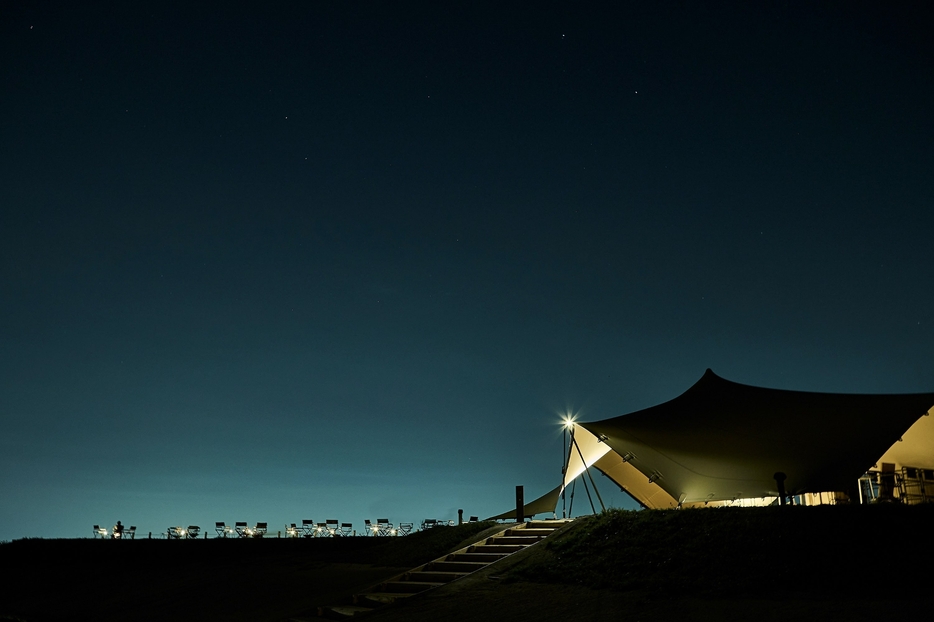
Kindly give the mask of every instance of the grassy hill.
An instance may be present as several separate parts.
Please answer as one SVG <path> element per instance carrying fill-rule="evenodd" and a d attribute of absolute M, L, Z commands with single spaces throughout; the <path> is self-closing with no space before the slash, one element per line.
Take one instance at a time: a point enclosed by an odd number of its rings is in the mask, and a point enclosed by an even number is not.
<path fill-rule="evenodd" d="M 893 578 L 913 575 L 920 579 L 915 566 L 925 568 L 934 553 L 934 506 L 872 506 L 836 506 L 703 509 L 653 512 L 615 511 L 578 520 L 564 532 L 556 535 L 510 572 L 512 580 L 572 584 L 617 591 L 638 590 L 671 595 L 706 595 L 719 597 L 736 595 L 835 594 L 851 598 L 879 597 L 890 593 L 893 598 L 927 598 L 925 589 L 892 590 Z"/>
<path fill-rule="evenodd" d="M 930 561 L 934 552 L 934 506 L 907 507 L 878 505 L 614 512 L 576 520 L 544 542 L 466 578 L 372 615 L 374 622 L 459 622 L 501 619 L 542 622 L 576 619 L 615 622 L 621 617 L 644 620 L 720 620 L 726 610 L 733 620 L 839 619 L 856 620 L 924 620 L 929 609 Z M 491 524 L 473 524 L 418 532 L 403 538 L 368 538 L 163 541 L 20 540 L 0 545 L 0 569 L 6 578 L 0 594 L 0 620 L 228 620 L 282 621 L 340 601 L 351 594 L 482 537 Z"/>

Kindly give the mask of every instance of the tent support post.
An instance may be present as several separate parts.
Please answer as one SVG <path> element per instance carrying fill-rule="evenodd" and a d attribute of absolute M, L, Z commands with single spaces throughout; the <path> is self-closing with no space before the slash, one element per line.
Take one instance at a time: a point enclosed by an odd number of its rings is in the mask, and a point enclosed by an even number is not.
<path fill-rule="evenodd" d="M 592 475 L 583 456 L 581 449 L 577 443 L 572 429 L 571 440 L 576 448 L 589 478 L 600 503 L 603 512 L 606 512 L 606 509 L 592 476 Z M 585 482 L 585 491 L 586 489 L 586 480 Z M 588 495 L 589 497 L 589 490 Z"/>
<path fill-rule="evenodd" d="M 592 501 L 592 498 L 590 494 L 586 479 L 582 477 L 581 480 L 584 486 L 586 494 L 587 494 L 589 503 L 590 503 L 592 509 L 592 513 L 596 515 L 595 507 Z"/>
<path fill-rule="evenodd" d="M 572 517 L 574 496 L 576 488 L 576 483 L 577 479 L 575 478 L 572 483 L 571 502 L 568 511 L 568 518 Z"/>
<path fill-rule="evenodd" d="M 562 519 L 567 518 L 566 487 L 567 468 L 569 461 L 569 447 L 567 441 L 567 435 L 568 425 L 563 425 L 563 455 L 562 478 L 562 491 L 561 495 L 562 499 Z"/>

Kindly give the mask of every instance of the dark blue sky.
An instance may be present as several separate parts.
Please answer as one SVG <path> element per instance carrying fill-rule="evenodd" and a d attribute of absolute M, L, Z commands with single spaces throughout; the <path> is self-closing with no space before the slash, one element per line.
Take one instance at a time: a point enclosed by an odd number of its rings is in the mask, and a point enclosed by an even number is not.
<path fill-rule="evenodd" d="M 308 518 L 421 520 L 508 510 L 516 483 L 532 498 L 560 483 L 561 444 L 557 413 L 569 408 L 594 421 L 649 406 L 680 394 L 710 368 L 729 380 L 778 388 L 849 392 L 934 391 L 934 126 L 934 60 L 924 4 L 826 3 L 532 3 L 521 7 L 374 2 L 137 5 L 17 2 L 0 8 L 0 538 L 89 535 L 91 524 L 121 521 L 152 532 L 176 525 L 266 521 L 275 526 Z"/>

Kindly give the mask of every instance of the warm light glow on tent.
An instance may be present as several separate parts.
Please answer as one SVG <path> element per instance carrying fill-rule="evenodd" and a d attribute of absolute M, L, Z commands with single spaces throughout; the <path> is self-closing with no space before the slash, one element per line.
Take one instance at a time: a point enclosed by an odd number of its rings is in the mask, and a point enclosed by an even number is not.
<path fill-rule="evenodd" d="M 527 505 L 539 508 L 575 480 L 594 466 L 646 508 L 671 508 L 729 504 L 744 505 L 766 505 L 778 501 L 781 494 L 798 497 L 803 503 L 825 503 L 848 499 L 860 502 L 860 478 L 875 467 L 905 481 L 934 482 L 934 416 L 934 393 L 887 395 L 814 393 L 756 387 L 727 381 L 708 370 L 701 379 L 681 395 L 665 403 L 636 412 L 596 422 L 579 422 L 566 415 L 564 425 L 572 440 L 567 449 L 565 473 L 561 486 Z M 920 493 L 905 494 L 904 503 L 934 501 L 924 487 Z"/>

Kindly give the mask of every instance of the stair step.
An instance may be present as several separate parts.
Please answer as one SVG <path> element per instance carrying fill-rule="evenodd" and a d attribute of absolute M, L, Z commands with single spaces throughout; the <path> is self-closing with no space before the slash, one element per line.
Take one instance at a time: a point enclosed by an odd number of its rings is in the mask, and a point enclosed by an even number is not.
<path fill-rule="evenodd" d="M 530 536 L 545 537 L 553 533 L 554 529 L 526 528 L 510 528 L 503 532 L 503 536 Z"/>
<path fill-rule="evenodd" d="M 493 563 L 506 556 L 508 554 L 502 553 L 495 554 L 493 553 L 456 553 L 448 556 L 445 561 L 460 562 L 481 562 L 485 564 Z"/>
<path fill-rule="evenodd" d="M 487 562 L 469 561 L 436 561 L 426 565 L 425 570 L 432 571 L 463 573 L 471 573 L 489 564 Z"/>
<path fill-rule="evenodd" d="M 526 548 L 526 545 L 522 544 L 510 545 L 486 544 L 484 545 L 475 545 L 469 548 L 468 552 L 473 553 L 501 553 L 510 554 Z"/>
<path fill-rule="evenodd" d="M 572 521 L 568 520 L 559 520 L 557 521 L 531 521 L 526 523 L 526 528 L 535 529 L 543 528 L 544 529 L 554 530 L 562 527 Z"/>
<path fill-rule="evenodd" d="M 387 582 L 381 585 L 382 591 L 388 593 L 416 593 L 445 584 L 442 582 L 410 581 L 404 580 L 402 581 L 393 581 Z"/>
<path fill-rule="evenodd" d="M 445 583 L 449 582 L 467 575 L 467 572 L 434 571 L 432 570 L 424 570 L 420 571 L 414 571 L 407 573 L 404 577 L 405 580 L 428 582 Z"/>
<path fill-rule="evenodd" d="M 339 605 L 317 608 L 318 617 L 339 620 L 367 613 L 384 605 L 405 599 L 430 589 L 444 585 L 482 568 L 543 539 L 570 521 L 532 521 L 521 526 L 507 529 L 500 534 L 487 539 L 484 543 L 472 545 L 464 552 L 451 554 L 442 560 L 432 562 L 402 575 L 400 579 L 388 581 L 373 589 L 378 591 L 359 593 L 353 596 L 353 605 Z"/>
<path fill-rule="evenodd" d="M 535 543 L 543 539 L 542 537 L 533 536 L 531 537 L 507 536 L 504 536 L 495 538 L 493 542 L 488 541 L 487 544 L 493 544 L 502 546 L 507 545 L 520 545 L 527 546 Z"/>

